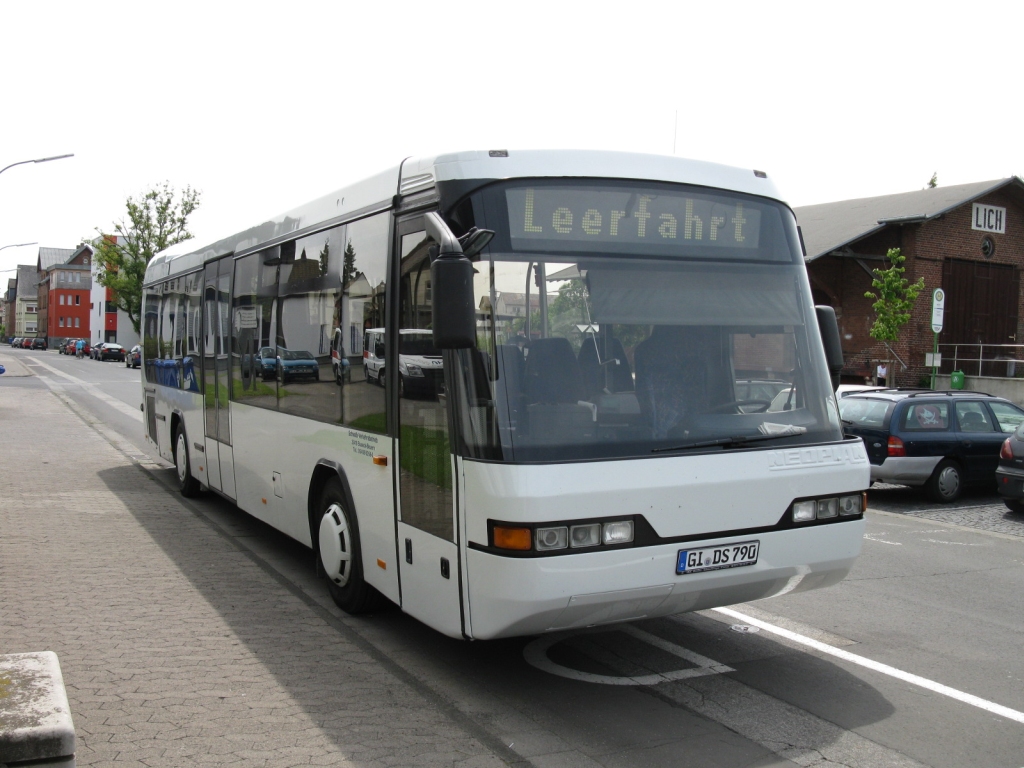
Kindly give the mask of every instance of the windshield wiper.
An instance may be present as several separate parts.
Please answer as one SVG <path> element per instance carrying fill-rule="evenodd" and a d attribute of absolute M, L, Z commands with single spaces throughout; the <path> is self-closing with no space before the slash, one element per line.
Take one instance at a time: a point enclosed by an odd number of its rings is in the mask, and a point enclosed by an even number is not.
<path fill-rule="evenodd" d="M 676 446 L 651 449 L 653 453 L 678 451 L 698 448 L 718 446 L 728 447 L 739 446 L 749 443 L 791 436 L 796 433 L 770 434 L 739 435 L 689 443 Z"/>

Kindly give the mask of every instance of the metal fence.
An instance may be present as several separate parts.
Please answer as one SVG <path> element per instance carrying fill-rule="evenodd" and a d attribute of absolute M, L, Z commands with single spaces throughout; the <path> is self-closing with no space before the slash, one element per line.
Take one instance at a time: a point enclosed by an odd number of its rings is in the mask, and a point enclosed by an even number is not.
<path fill-rule="evenodd" d="M 942 356 L 941 373 L 950 373 L 957 370 L 963 370 L 967 375 L 1013 378 L 1024 375 L 1024 344 L 940 344 L 938 348 Z"/>

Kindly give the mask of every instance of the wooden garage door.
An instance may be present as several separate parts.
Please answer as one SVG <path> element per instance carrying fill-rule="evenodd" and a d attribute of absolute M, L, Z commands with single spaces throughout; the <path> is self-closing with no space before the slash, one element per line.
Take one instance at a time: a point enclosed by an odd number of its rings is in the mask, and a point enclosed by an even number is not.
<path fill-rule="evenodd" d="M 1013 266 L 971 261 L 947 259 L 943 266 L 943 286 L 946 292 L 944 328 L 939 341 L 944 344 L 995 345 L 1017 343 L 1015 336 L 1017 327 L 1019 294 L 1019 271 Z M 983 358 L 991 359 L 1007 355 L 1009 351 L 985 348 Z M 996 365 L 991 372 L 985 371 L 985 375 L 1006 375 Z M 977 358 L 981 347 L 974 347 L 967 356 Z"/>

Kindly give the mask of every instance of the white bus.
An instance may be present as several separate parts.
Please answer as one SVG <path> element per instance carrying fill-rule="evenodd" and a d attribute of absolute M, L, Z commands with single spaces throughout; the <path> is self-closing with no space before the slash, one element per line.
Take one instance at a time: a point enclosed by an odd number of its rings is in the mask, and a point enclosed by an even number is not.
<path fill-rule="evenodd" d="M 180 247 L 155 257 L 146 270 L 143 385 L 147 435 L 161 456 L 175 464 L 183 494 L 209 489 L 312 548 L 334 601 L 348 612 L 370 611 L 385 598 L 447 636 L 480 639 L 533 634 L 698 610 L 832 585 L 845 577 L 860 552 L 870 468 L 861 440 L 844 438 L 832 388 L 842 358 L 834 312 L 813 305 L 795 217 L 764 173 L 668 157 L 598 152 L 501 150 L 415 159 L 202 248 Z M 434 387 L 401 387 L 398 341 L 406 335 L 441 353 Z M 379 386 L 364 360 L 383 356 Z M 363 349 L 369 330 L 382 330 L 383 345 Z"/>

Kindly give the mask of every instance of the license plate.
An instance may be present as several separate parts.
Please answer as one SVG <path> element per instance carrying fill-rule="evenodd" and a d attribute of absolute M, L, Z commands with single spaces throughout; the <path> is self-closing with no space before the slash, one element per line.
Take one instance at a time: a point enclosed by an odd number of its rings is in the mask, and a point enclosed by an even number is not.
<path fill-rule="evenodd" d="M 676 574 L 687 574 L 699 572 L 746 566 L 756 564 L 759 550 L 759 540 L 679 551 L 676 570 Z"/>

